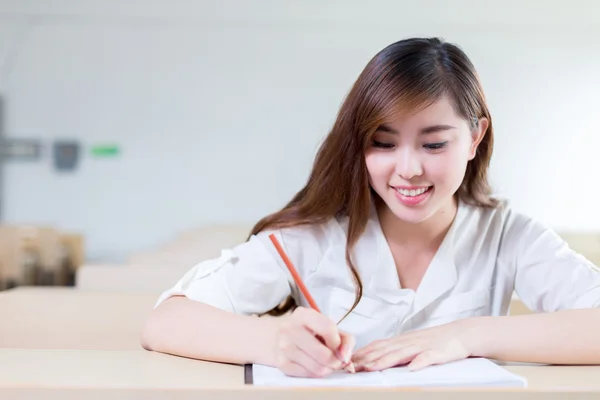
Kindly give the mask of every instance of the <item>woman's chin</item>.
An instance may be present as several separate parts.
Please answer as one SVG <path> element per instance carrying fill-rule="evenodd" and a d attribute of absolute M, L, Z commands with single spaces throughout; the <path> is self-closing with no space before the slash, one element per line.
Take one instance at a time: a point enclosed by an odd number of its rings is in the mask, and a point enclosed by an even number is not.
<path fill-rule="evenodd" d="M 398 200 L 397 195 L 389 199 L 386 203 L 391 212 L 399 219 L 407 223 L 414 224 L 418 224 L 426 220 L 435 213 L 431 206 L 434 202 L 431 196 L 434 193 L 430 193 L 426 200 L 415 204 L 406 204 L 403 202 Z"/>

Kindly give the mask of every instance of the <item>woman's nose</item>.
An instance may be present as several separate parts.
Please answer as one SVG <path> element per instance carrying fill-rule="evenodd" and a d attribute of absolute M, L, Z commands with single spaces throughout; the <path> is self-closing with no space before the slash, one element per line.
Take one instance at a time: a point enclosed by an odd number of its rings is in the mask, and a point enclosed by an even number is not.
<path fill-rule="evenodd" d="M 419 155 L 409 149 L 406 149 L 399 152 L 396 164 L 396 173 L 401 177 L 406 180 L 410 180 L 416 176 L 420 176 L 423 172 L 423 168 L 421 160 Z"/>

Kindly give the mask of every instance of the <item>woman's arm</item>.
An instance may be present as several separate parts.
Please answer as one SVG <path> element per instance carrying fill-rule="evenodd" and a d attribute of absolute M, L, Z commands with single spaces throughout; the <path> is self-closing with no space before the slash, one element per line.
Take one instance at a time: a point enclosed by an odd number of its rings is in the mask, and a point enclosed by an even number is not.
<path fill-rule="evenodd" d="M 293 280 L 266 248 L 263 237 L 253 236 L 249 241 L 222 252 L 220 257 L 203 261 L 192 268 L 172 287 L 161 294 L 141 333 L 141 344 L 146 349 L 193 358 L 239 364 L 252 362 L 272 365 L 275 361 L 272 354 L 277 327 L 275 318 L 260 318 L 251 316 L 272 309 L 290 294 Z"/>
<path fill-rule="evenodd" d="M 469 338 L 463 342 L 468 345 L 472 343 L 472 355 L 506 361 L 543 363 L 552 364 L 600 364 L 600 308 L 590 309 L 568 310 L 546 313 L 516 316 L 498 317 L 478 317 L 468 320 L 465 333 Z"/>
<path fill-rule="evenodd" d="M 504 244 L 500 253 L 502 258 L 514 266 L 515 290 L 520 300 L 536 314 L 507 317 L 486 317 L 475 319 L 474 323 L 482 333 L 477 352 L 492 358 L 514 361 L 568 364 L 600 364 L 600 296 L 600 272 L 597 266 L 571 248 L 566 241 L 547 226 L 526 216 L 514 213 L 504 233 Z"/>
<path fill-rule="evenodd" d="M 410 331 L 394 337 L 373 342 L 356 352 L 353 357 L 357 370 L 375 371 L 407 363 L 410 369 L 418 370 L 434 364 L 440 364 L 469 357 L 482 357 L 513 362 L 527 362 L 549 364 L 600 364 L 600 309 L 580 309 L 519 316 L 492 316 L 468 318 L 421 330 Z"/>
<path fill-rule="evenodd" d="M 225 311 L 182 297 L 171 297 L 152 312 L 143 330 L 141 341 L 144 349 L 198 359 L 236 364 L 257 363 L 278 367 L 287 375 L 310 377 L 321 377 L 346 366 L 349 361 L 350 353 L 354 346 L 354 339 L 349 335 L 339 332 L 335 323 L 315 310 L 299 307 L 291 314 L 279 318 L 242 316 Z"/>
<path fill-rule="evenodd" d="M 273 351 L 276 338 L 277 326 L 277 318 L 261 318 L 235 314 L 180 296 L 170 298 L 151 312 L 142 330 L 141 343 L 144 349 L 198 359 L 238 364 L 249 363 L 257 363 L 269 365 L 274 365 L 275 361 Z"/>

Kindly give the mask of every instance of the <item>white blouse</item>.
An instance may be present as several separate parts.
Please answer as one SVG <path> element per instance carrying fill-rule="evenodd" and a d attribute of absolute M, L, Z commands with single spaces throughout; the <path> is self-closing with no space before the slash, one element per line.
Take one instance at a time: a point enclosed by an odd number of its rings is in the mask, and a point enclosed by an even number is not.
<path fill-rule="evenodd" d="M 589 261 L 571 249 L 554 231 L 527 217 L 512 210 L 505 204 L 493 209 L 482 208 L 459 202 L 457 214 L 451 227 L 425 273 L 417 291 L 401 287 L 392 254 L 383 233 L 374 206 L 365 230 L 351 255 L 363 283 L 363 296 L 357 307 L 339 325 L 339 329 L 355 335 L 358 349 L 377 339 L 387 338 L 406 331 L 439 325 L 466 317 L 507 315 L 513 290 L 527 307 L 536 312 L 549 312 L 564 309 L 600 307 L 600 270 Z M 275 307 L 291 294 L 300 306 L 309 306 L 297 288 L 291 275 L 268 237 L 271 232 L 275 234 L 323 313 L 338 323 L 355 301 L 355 287 L 345 260 L 345 250 L 348 218 L 339 218 L 325 224 L 262 232 L 240 245 L 223 251 L 220 257 L 199 263 L 184 275 L 175 285 L 160 296 L 156 306 L 171 296 L 180 295 L 230 312 L 247 315 L 264 313 Z"/>

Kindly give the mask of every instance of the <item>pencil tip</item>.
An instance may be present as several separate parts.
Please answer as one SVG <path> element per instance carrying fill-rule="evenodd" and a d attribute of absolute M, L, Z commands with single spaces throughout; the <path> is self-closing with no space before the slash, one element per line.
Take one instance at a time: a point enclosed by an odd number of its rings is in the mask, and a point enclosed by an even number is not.
<path fill-rule="evenodd" d="M 356 373 L 355 369 L 354 364 L 355 363 L 351 362 L 346 366 L 346 370 L 350 373 L 352 374 Z"/>

